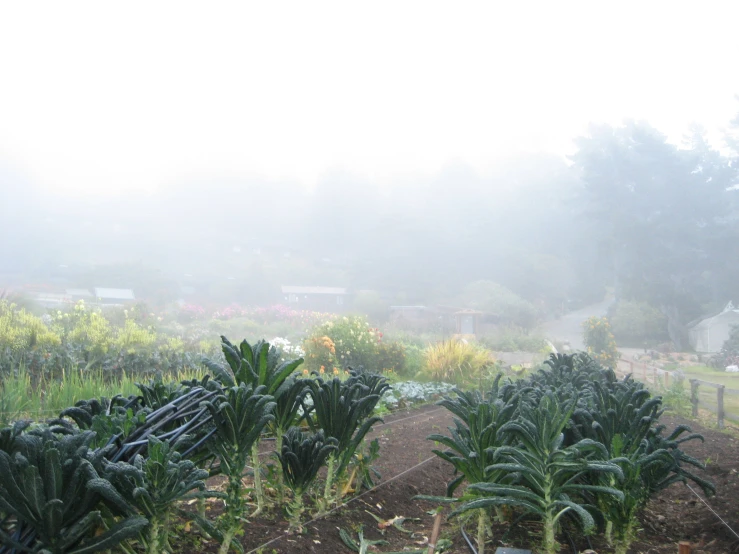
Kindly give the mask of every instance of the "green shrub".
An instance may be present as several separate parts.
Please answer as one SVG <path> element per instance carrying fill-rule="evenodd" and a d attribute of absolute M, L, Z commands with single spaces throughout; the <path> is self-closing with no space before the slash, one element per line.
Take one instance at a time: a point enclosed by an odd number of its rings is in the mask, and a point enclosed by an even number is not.
<path fill-rule="evenodd" d="M 424 348 L 413 344 L 404 344 L 405 360 L 405 366 L 403 372 L 398 374 L 402 377 L 413 377 L 420 373 L 424 366 Z"/>
<path fill-rule="evenodd" d="M 377 350 L 377 367 L 382 371 L 394 372 L 399 375 L 404 375 L 406 371 L 406 349 L 401 343 L 395 342 L 389 343 L 379 343 Z"/>
<path fill-rule="evenodd" d="M 645 343 L 654 344 L 665 342 L 670 340 L 667 330 L 667 318 L 658 309 L 644 302 L 630 301 L 621 301 L 617 305 L 610 318 L 613 333 L 620 344 L 637 347 L 642 347 Z"/>
<path fill-rule="evenodd" d="M 548 346 L 545 339 L 538 335 L 529 334 L 523 328 L 515 326 L 506 326 L 497 329 L 488 335 L 484 336 L 479 339 L 480 343 L 489 349 L 494 351 L 505 352 L 540 352 Z"/>

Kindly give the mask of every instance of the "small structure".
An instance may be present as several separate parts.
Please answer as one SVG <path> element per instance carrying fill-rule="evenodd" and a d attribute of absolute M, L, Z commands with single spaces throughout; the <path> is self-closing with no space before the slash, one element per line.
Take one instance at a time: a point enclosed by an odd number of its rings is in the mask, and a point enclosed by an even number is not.
<path fill-rule="evenodd" d="M 281 289 L 284 301 L 290 306 L 299 309 L 303 309 L 316 311 L 335 312 L 343 311 L 346 302 L 347 292 L 346 288 L 336 287 L 308 286 L 282 286 Z"/>
<path fill-rule="evenodd" d="M 121 289 L 96 287 L 94 290 L 94 296 L 97 302 L 103 305 L 112 306 L 121 306 L 136 300 L 133 291 L 130 289 Z"/>
<path fill-rule="evenodd" d="M 69 288 L 71 289 L 66 289 L 66 295 L 70 297 L 72 302 L 76 302 L 80 300 L 89 301 L 93 299 L 92 293 L 87 289 Z"/>
<path fill-rule="evenodd" d="M 480 327 L 480 318 L 484 312 L 469 309 L 465 309 L 455 312 L 456 333 L 460 335 L 474 335 L 478 334 Z"/>
<path fill-rule="evenodd" d="M 59 308 L 70 303 L 71 299 L 68 295 L 64 294 L 44 292 L 41 292 L 31 295 L 35 303 L 44 308 Z"/>
<path fill-rule="evenodd" d="M 722 349 L 724 342 L 728 339 L 733 327 L 739 325 L 739 309 L 735 308 L 731 301 L 729 302 L 724 309 L 719 312 L 692 322 L 688 324 L 688 335 L 691 346 L 696 352 L 703 353 L 714 353 L 718 352 Z"/>

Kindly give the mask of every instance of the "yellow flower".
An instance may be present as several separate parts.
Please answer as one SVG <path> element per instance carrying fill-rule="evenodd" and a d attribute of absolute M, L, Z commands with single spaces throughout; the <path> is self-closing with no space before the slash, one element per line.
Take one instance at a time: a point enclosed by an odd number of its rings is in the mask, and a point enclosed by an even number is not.
<path fill-rule="evenodd" d="M 308 369 L 304 369 L 303 371 L 303 375 L 309 375 L 309 373 Z"/>

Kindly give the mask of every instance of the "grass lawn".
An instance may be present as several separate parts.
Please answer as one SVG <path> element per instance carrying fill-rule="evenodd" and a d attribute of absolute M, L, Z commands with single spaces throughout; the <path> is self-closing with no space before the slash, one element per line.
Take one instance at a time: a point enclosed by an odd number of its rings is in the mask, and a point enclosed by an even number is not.
<path fill-rule="evenodd" d="M 724 385 L 729 389 L 739 390 L 739 373 L 730 373 L 701 365 L 695 365 L 681 368 L 688 379 L 695 378 L 710 382 Z M 715 388 L 702 385 L 698 388 L 700 400 L 705 403 L 716 408 L 717 402 L 717 396 Z M 724 405 L 725 411 L 739 417 L 739 394 L 731 394 L 725 391 L 724 398 Z M 686 386 L 689 392 L 689 385 Z"/>

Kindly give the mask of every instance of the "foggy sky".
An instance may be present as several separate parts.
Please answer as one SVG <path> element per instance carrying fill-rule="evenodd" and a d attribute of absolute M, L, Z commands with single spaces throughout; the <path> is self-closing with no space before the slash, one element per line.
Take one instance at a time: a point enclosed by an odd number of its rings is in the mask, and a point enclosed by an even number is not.
<path fill-rule="evenodd" d="M 374 2 L 360 6 L 347 2 L 199 3 L 179 2 L 69 2 L 3 3 L 0 14 L 0 167 L 46 188 L 99 193 L 172 186 L 187 181 L 249 178 L 288 179 L 310 187 L 331 172 L 346 171 L 376 184 L 435 173 L 449 164 L 467 164 L 485 176 L 502 159 L 518 151 L 572 152 L 572 141 L 591 121 L 618 124 L 624 117 L 644 118 L 677 143 L 693 120 L 702 123 L 718 146 L 721 127 L 736 113 L 739 73 L 733 70 L 739 39 L 735 34 L 732 1 L 682 5 L 671 2 Z"/>

